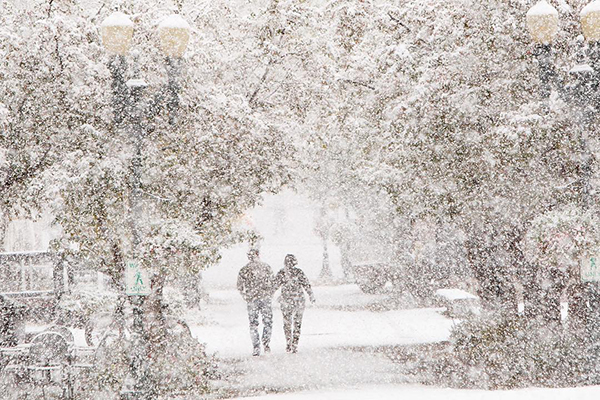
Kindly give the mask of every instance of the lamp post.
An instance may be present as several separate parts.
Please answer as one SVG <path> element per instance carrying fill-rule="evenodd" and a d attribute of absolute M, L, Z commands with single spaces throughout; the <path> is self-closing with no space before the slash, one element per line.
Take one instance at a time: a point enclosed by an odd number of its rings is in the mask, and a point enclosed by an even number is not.
<path fill-rule="evenodd" d="M 526 13 L 526 21 L 532 40 L 535 44 L 534 53 L 538 61 L 541 86 L 540 91 L 541 97 L 548 97 L 553 87 L 557 89 L 560 96 L 566 101 L 577 107 L 578 122 L 582 129 L 589 129 L 589 125 L 595 116 L 596 109 L 599 105 L 600 97 L 599 85 L 600 79 L 600 0 L 593 1 L 581 10 L 581 23 L 583 32 L 587 42 L 589 64 L 582 63 L 568 71 L 572 81 L 565 85 L 559 78 L 552 57 L 552 42 L 558 32 L 558 11 L 545 0 L 541 0 Z"/>
<path fill-rule="evenodd" d="M 165 103 L 168 111 L 169 123 L 174 125 L 179 102 L 179 78 L 183 56 L 189 40 L 189 26 L 180 15 L 170 15 L 159 24 L 160 47 L 166 58 L 165 63 L 168 76 L 168 83 L 149 104 L 143 102 L 144 91 L 147 86 L 144 80 L 136 76 L 126 81 L 127 65 L 125 57 L 131 46 L 135 26 L 126 14 L 115 12 L 105 19 L 101 26 L 102 42 L 110 56 L 109 67 L 112 79 L 114 122 L 118 126 L 125 125 L 129 132 L 133 143 L 133 153 L 131 164 L 129 207 L 130 211 L 128 220 L 132 236 L 130 254 L 133 261 L 128 262 L 128 266 L 138 267 L 141 255 L 140 247 L 141 241 L 138 223 L 142 216 L 141 201 L 142 144 L 146 131 L 144 120 L 158 113 L 161 104 Z M 147 399 L 151 397 L 147 382 L 147 371 L 144 360 L 147 352 L 147 342 L 144 330 L 143 304 L 145 296 L 148 292 L 144 289 L 134 293 L 127 293 L 133 309 L 133 350 L 130 375 L 133 384 L 129 385 L 127 378 L 121 393 L 121 399 Z"/>
<path fill-rule="evenodd" d="M 540 81 L 542 85 L 540 89 L 542 97 L 550 96 L 551 86 L 551 81 L 556 75 L 555 69 L 551 57 L 551 43 L 558 31 L 558 13 L 556 9 L 550 5 L 544 0 L 542 0 L 531 8 L 526 15 L 527 25 L 531 35 L 532 39 L 536 45 L 534 53 L 538 60 L 539 65 Z"/>
<path fill-rule="evenodd" d="M 589 63 L 582 63 L 569 70 L 570 82 L 565 84 L 560 80 L 552 59 L 552 42 L 558 31 L 558 11 L 545 0 L 541 0 L 529 10 L 526 16 L 528 28 L 535 46 L 534 53 L 538 61 L 541 85 L 540 94 L 544 97 L 548 97 L 553 87 L 556 88 L 561 98 L 572 106 L 579 130 L 579 184 L 581 192 L 580 200 L 582 208 L 589 209 L 593 203 L 590 191 L 590 183 L 593 159 L 587 139 L 592 130 L 591 126 L 597 115 L 597 111 L 600 106 L 600 0 L 592 1 L 580 13 L 582 30 L 587 43 L 587 56 Z M 569 316 L 583 325 L 593 354 L 598 354 L 600 322 L 597 282 L 579 282 L 572 291 L 572 296 L 569 302 Z"/>

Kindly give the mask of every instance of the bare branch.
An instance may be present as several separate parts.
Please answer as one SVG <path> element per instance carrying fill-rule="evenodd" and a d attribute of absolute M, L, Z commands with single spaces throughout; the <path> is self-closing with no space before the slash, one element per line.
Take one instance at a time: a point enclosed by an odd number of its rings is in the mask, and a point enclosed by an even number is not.
<path fill-rule="evenodd" d="M 275 62 L 271 59 L 268 64 L 263 75 L 260 80 L 257 86 L 257 87 L 252 94 L 249 99 L 249 104 L 254 104 L 256 97 L 267 77 L 270 70 L 271 65 Z"/>
<path fill-rule="evenodd" d="M 395 22 L 399 25 L 406 29 L 406 30 L 410 32 L 412 30 L 408 27 L 398 19 L 391 14 L 392 13 L 388 11 L 388 16 Z"/>
<path fill-rule="evenodd" d="M 349 83 L 354 85 L 359 86 L 365 87 L 372 90 L 375 90 L 375 87 L 370 85 L 367 83 L 356 81 L 348 79 L 340 79 L 339 81 L 346 83 Z"/>
<path fill-rule="evenodd" d="M 42 170 L 50 151 L 48 147 L 42 155 L 39 161 L 34 165 L 26 169 L 22 172 L 14 172 L 10 175 L 1 183 L 2 191 L 6 191 L 12 186 L 23 183 L 34 176 L 38 171 Z"/>

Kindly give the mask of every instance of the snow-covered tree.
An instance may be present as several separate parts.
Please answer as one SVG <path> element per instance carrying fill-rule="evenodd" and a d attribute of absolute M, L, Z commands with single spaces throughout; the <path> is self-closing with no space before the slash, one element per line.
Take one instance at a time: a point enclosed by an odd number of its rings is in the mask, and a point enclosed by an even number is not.
<path fill-rule="evenodd" d="M 113 125 L 107 56 L 102 49 L 98 34 L 98 23 L 110 10 L 104 10 L 93 20 L 83 17 L 74 5 L 66 12 L 41 6 L 23 15 L 12 13 L 3 14 L 3 63 L 2 98 L 10 100 L 3 107 L 6 118 L 1 136 L 4 151 L 3 202 L 10 210 L 38 209 L 49 202 L 65 233 L 63 244 L 68 249 L 75 245 L 88 262 L 120 279 L 120 258 L 128 256 L 127 242 L 131 235 L 124 221 L 129 213 L 131 142 L 128 132 Z M 286 160 L 291 151 L 282 132 L 259 118 L 252 111 L 242 89 L 220 79 L 226 58 L 209 59 L 203 49 L 214 47 L 213 38 L 193 36 L 182 77 L 180 120 L 176 126 L 169 126 L 163 114 L 144 122 L 148 129 L 143 145 L 142 185 L 144 218 L 137 222 L 142 233 L 141 258 L 155 272 L 180 273 L 182 269 L 200 269 L 217 260 L 219 248 L 230 238 L 231 222 L 260 199 L 260 193 L 278 188 L 288 179 Z M 152 84 L 164 77 L 160 70 L 163 62 L 150 34 L 153 21 L 161 13 L 149 4 L 131 6 L 130 12 L 135 12 L 140 32 L 136 31 L 137 69 Z"/>
<path fill-rule="evenodd" d="M 254 110 L 243 75 L 247 63 L 233 64 L 226 49 L 240 43 L 226 41 L 232 14 L 219 13 L 228 7 L 225 3 L 211 4 L 212 12 L 222 19 L 212 22 L 197 5 L 180 3 L 158 7 L 160 2 L 107 2 L 92 16 L 74 2 L 39 2 L 22 11 L 7 3 L 0 18 L 0 79 L 0 117 L 0 196 L 3 212 L 11 216 L 20 215 L 35 216 L 40 210 L 50 210 L 64 233 L 54 244 L 55 250 L 67 253 L 75 251 L 86 266 L 107 273 L 118 288 L 123 286 L 124 261 L 135 256 L 152 274 L 156 301 L 150 302 L 160 321 L 162 288 L 167 277 L 194 273 L 217 262 L 220 250 L 240 237 L 232 228 L 244 211 L 260 202 L 262 193 L 276 191 L 289 180 L 293 145 L 282 128 Z M 179 9 L 194 30 L 180 78 L 180 104 L 176 124 L 170 124 L 168 110 L 161 104 L 139 122 L 143 128 L 139 191 L 138 196 L 132 163 L 135 147 L 130 123 L 115 124 L 108 56 L 100 43 L 99 24 L 116 9 L 130 13 L 136 25 L 132 55 L 128 58 L 129 70 L 126 78 L 143 78 L 150 84 L 140 103 L 150 110 L 153 99 L 160 99 L 161 84 L 166 81 L 164 58 L 157 48 L 156 21 Z M 167 332 L 152 333 L 154 346 L 166 343 Z"/>
<path fill-rule="evenodd" d="M 307 149 L 315 161 L 311 180 L 321 190 L 338 193 L 347 203 L 360 186 L 372 188 L 372 193 L 386 193 L 391 200 L 389 209 L 377 211 L 410 222 L 434 219 L 439 224 L 453 224 L 465 232 L 467 254 L 487 304 L 504 303 L 516 311 L 515 282 L 523 282 L 533 267 L 524 259 L 520 244 L 529 222 L 538 215 L 563 204 L 578 203 L 582 196 L 580 150 L 580 133 L 569 106 L 555 96 L 548 102 L 539 96 L 538 68 L 531 54 L 532 47 L 524 23 L 524 15 L 531 4 L 526 1 L 481 3 L 456 0 L 447 2 L 409 1 L 396 5 L 378 5 L 368 2 L 332 2 L 326 15 L 332 21 L 329 65 L 339 79 L 330 81 L 329 90 L 332 107 L 325 109 L 312 127 Z M 568 69 L 576 57 L 575 21 L 583 1 L 571 6 L 560 3 L 566 25 L 557 38 L 557 65 Z M 398 252 L 410 252 L 410 245 Z"/>

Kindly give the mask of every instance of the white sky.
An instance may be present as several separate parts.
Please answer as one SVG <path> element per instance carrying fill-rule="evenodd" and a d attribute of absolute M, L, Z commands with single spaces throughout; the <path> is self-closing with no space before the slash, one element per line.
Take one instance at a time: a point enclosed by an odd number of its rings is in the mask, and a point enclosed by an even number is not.
<path fill-rule="evenodd" d="M 266 196 L 263 205 L 247 212 L 246 225 L 255 228 L 265 240 L 260 244 L 261 259 L 269 264 L 275 272 L 283 267 L 283 260 L 286 254 L 291 253 L 296 255 L 301 269 L 303 269 L 311 281 L 317 280 L 321 270 L 323 255 L 323 246 L 321 241 L 315 234 L 313 230 L 316 208 L 309 200 L 290 191 L 285 191 L 280 194 Z M 246 253 L 249 248 L 248 244 L 240 244 L 224 251 L 222 260 L 220 264 L 205 271 L 203 275 L 207 286 L 230 287 L 235 286 L 238 271 L 247 261 Z M 329 251 L 330 265 L 335 276 L 342 276 L 338 247 L 329 242 Z"/>

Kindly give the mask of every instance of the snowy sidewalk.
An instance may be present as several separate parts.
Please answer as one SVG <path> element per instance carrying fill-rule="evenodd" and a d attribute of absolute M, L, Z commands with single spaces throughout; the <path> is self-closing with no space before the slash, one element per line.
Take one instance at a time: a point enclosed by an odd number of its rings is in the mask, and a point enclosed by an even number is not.
<path fill-rule="evenodd" d="M 273 353 L 256 358 L 250 356 L 251 348 L 245 303 L 234 289 L 210 292 L 210 302 L 201 313 L 188 314 L 188 319 L 192 332 L 199 341 L 207 344 L 207 350 L 226 360 L 221 367 L 227 377 L 226 390 L 233 394 L 256 395 L 263 393 L 282 392 L 363 385 L 407 383 L 406 379 L 399 371 L 399 366 L 383 353 L 372 351 L 378 347 L 439 342 L 447 339 L 453 322 L 440 314 L 436 309 L 369 311 L 370 306 L 384 300 L 383 296 L 366 295 L 353 285 L 316 287 L 317 304 L 306 308 L 298 355 L 285 353 L 281 315 L 276 300 L 274 304 L 274 329 L 271 347 Z"/>
<path fill-rule="evenodd" d="M 427 387 L 416 385 L 384 385 L 380 386 L 368 386 L 337 390 L 328 390 L 283 394 L 275 394 L 253 397 L 252 400 L 312 400 L 316 399 L 337 400 L 365 400 L 369 399 L 386 400 L 396 400 L 400 399 L 409 400 L 597 400 L 600 396 L 600 387 L 590 387 L 555 389 L 547 389 L 537 388 L 503 391 L 463 390 Z"/>
<path fill-rule="evenodd" d="M 505 400 L 593 400 L 600 398 L 600 387 L 553 389 L 530 389 L 503 391 L 463 390 L 431 387 L 416 385 L 403 374 L 403 366 L 389 357 L 398 347 L 439 342 L 448 339 L 453 321 L 441 315 L 438 309 L 371 311 L 381 309 L 378 305 L 385 300 L 384 296 L 366 295 L 353 285 L 316 287 L 317 304 L 306 309 L 298 355 L 285 353 L 281 314 L 274 301 L 274 328 L 271 354 L 252 358 L 245 303 L 235 290 L 210 291 L 210 302 L 202 311 L 190 313 L 187 318 L 193 334 L 201 342 L 206 343 L 208 352 L 217 354 L 221 361 L 220 369 L 225 378 L 220 383 L 219 396 L 237 398 L 251 397 L 257 400 L 306 400 L 310 399 L 345 400 L 363 399 L 394 400 L 398 399 L 423 400 Z"/>
<path fill-rule="evenodd" d="M 300 353 L 317 349 L 330 348 L 371 346 L 402 345 L 439 342 L 448 339 L 453 322 L 439 313 L 440 309 L 424 309 L 379 311 L 369 311 L 369 305 L 383 299 L 383 296 L 369 295 L 364 294 L 354 285 L 315 287 L 317 305 L 308 305 L 304 315 L 302 335 L 299 349 Z M 210 304 L 205 307 L 202 313 L 189 314 L 188 321 L 193 333 L 200 341 L 206 343 L 208 351 L 216 353 L 222 357 L 245 357 L 250 355 L 251 347 L 245 303 L 235 290 L 210 291 Z M 284 344 L 283 325 L 278 303 L 274 301 L 274 319 L 272 344 L 273 354 L 284 353 Z"/>

